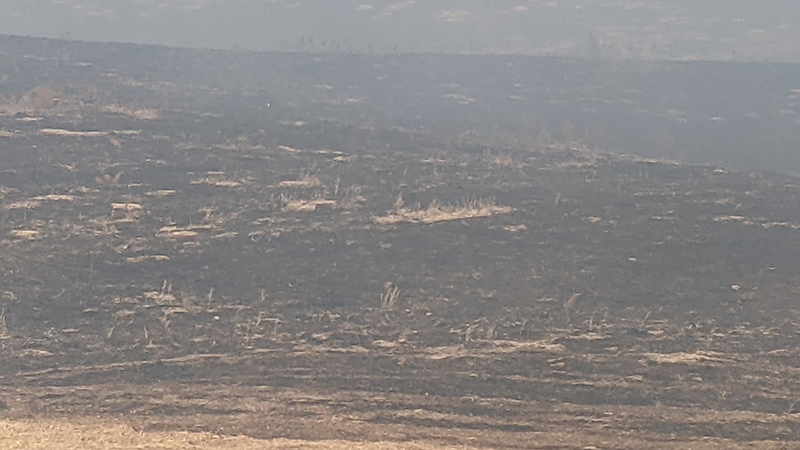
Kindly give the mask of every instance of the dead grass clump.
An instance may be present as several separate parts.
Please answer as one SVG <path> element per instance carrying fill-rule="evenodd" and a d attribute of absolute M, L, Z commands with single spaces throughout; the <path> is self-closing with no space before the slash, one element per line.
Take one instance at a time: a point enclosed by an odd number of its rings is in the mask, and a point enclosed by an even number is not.
<path fill-rule="evenodd" d="M 30 210 L 35 209 L 41 206 L 41 202 L 34 200 L 23 200 L 15 202 L 2 206 L 4 210 L 20 210 L 25 209 Z"/>
<path fill-rule="evenodd" d="M 155 120 L 159 118 L 158 111 L 151 109 L 134 109 L 115 104 L 109 104 L 101 107 L 101 112 L 123 115 L 132 118 L 139 120 Z"/>
<path fill-rule="evenodd" d="M 634 155 L 625 154 L 621 154 L 618 158 L 622 161 L 637 162 L 637 163 L 654 164 L 652 165 L 659 164 L 677 166 L 684 165 L 685 163 L 677 159 L 669 158 L 665 157 L 659 158 L 645 157 Z"/>
<path fill-rule="evenodd" d="M 562 353 L 566 351 L 566 347 L 562 344 L 559 344 L 544 340 L 540 341 L 485 340 L 474 340 L 471 346 L 455 345 L 432 347 L 427 349 L 425 357 L 430 360 L 461 359 L 466 358 L 479 359 L 492 358 L 498 355 L 505 355 L 517 353 Z"/>
<path fill-rule="evenodd" d="M 215 180 L 207 178 L 202 178 L 204 179 L 194 180 L 190 183 L 193 185 L 204 184 L 213 186 L 217 187 L 230 188 L 236 188 L 242 185 L 240 182 L 231 180 Z"/>
<path fill-rule="evenodd" d="M 296 199 L 292 197 L 283 197 L 282 195 L 283 211 L 288 212 L 315 212 L 318 206 L 323 205 L 327 205 L 331 207 L 335 207 L 337 201 L 320 198 L 312 199 Z"/>
<path fill-rule="evenodd" d="M 403 206 L 401 197 L 395 205 L 394 210 L 389 212 L 386 216 L 374 217 L 373 220 L 380 225 L 389 225 L 404 222 L 430 224 L 440 222 L 488 217 L 512 212 L 512 208 L 507 206 L 498 206 L 492 199 L 477 199 L 454 205 L 448 204 L 442 204 L 435 200 L 425 209 L 417 207 L 411 208 Z"/>
<path fill-rule="evenodd" d="M 94 86 L 81 92 L 66 93 L 56 86 L 43 85 L 34 88 L 28 92 L 19 96 L 11 97 L 0 96 L 0 116 L 26 115 L 25 121 L 39 121 L 43 115 L 68 115 L 99 112 L 123 115 L 138 120 L 154 120 L 159 118 L 158 112 L 154 109 L 136 108 L 125 106 L 115 101 L 107 94 L 102 93 Z"/>
<path fill-rule="evenodd" d="M 176 297 L 172 293 L 172 285 L 166 280 L 164 280 L 161 289 L 157 291 L 149 291 L 144 293 L 144 299 L 151 300 L 160 306 L 171 306 L 176 304 Z"/>
<path fill-rule="evenodd" d="M 190 185 L 208 185 L 216 187 L 229 188 L 237 188 L 245 184 L 245 180 L 239 179 L 233 179 L 227 178 L 225 172 L 219 172 L 214 171 L 210 172 L 207 172 L 205 177 L 190 181 Z"/>
<path fill-rule="evenodd" d="M 39 201 L 55 201 L 53 202 L 62 201 L 66 201 L 70 202 L 75 200 L 74 196 L 70 195 L 48 194 L 50 195 L 38 196 L 34 197 L 30 200 Z"/>
<path fill-rule="evenodd" d="M 146 261 L 168 261 L 171 259 L 166 255 L 142 255 L 135 257 L 127 257 L 126 260 L 129 263 L 138 263 Z"/>
<path fill-rule="evenodd" d="M 528 229 L 526 225 L 524 224 L 521 224 L 517 225 L 509 225 L 503 226 L 503 230 L 512 233 L 518 233 L 524 231 Z"/>
<path fill-rule="evenodd" d="M 658 364 L 680 364 L 695 365 L 709 362 L 724 363 L 732 362 L 732 359 L 724 358 L 722 353 L 714 352 L 697 352 L 693 353 L 679 352 L 677 353 L 662 354 L 660 353 L 645 353 L 643 356 L 649 360 L 657 363 Z"/>
<path fill-rule="evenodd" d="M 123 172 L 119 172 L 113 177 L 107 173 L 100 176 L 96 177 L 96 182 L 100 185 L 104 187 L 116 187 L 120 185 L 120 181 L 123 174 Z"/>
<path fill-rule="evenodd" d="M 395 284 L 391 282 L 386 282 L 384 291 L 381 295 L 382 308 L 386 309 L 393 309 L 399 299 L 401 291 Z"/>
<path fill-rule="evenodd" d="M 779 228 L 784 228 L 794 230 L 800 229 L 800 224 L 787 222 L 770 222 L 766 223 L 763 223 L 762 226 L 764 229 Z"/>
<path fill-rule="evenodd" d="M 36 87 L 16 100 L 3 98 L 0 104 L 0 115 L 7 116 L 11 116 L 20 113 L 38 115 L 45 111 L 53 108 L 58 104 L 61 93 L 57 88 L 47 85 Z"/>
<path fill-rule="evenodd" d="M 5 314 L 5 309 L 3 308 L 0 312 L 0 338 L 4 338 L 8 336 L 9 334 L 9 328 L 8 330 Z"/>
<path fill-rule="evenodd" d="M 302 179 L 298 180 L 287 180 L 283 181 L 278 184 L 279 187 L 288 188 L 308 189 L 317 187 L 321 185 L 321 181 L 316 175 L 311 175 L 305 174 Z"/>
<path fill-rule="evenodd" d="M 142 205 L 137 203 L 112 203 L 112 210 L 117 211 L 125 211 L 127 212 L 138 211 L 142 209 Z"/>
<path fill-rule="evenodd" d="M 41 134 L 45 135 L 63 137 L 77 137 L 81 138 L 98 137 L 102 137 L 107 135 L 107 132 L 97 131 L 73 131 L 62 129 L 56 129 L 47 128 L 39 130 Z"/>
<path fill-rule="evenodd" d="M 482 158 L 490 164 L 495 166 L 506 167 L 513 167 L 516 165 L 514 159 L 511 154 L 503 153 L 496 154 L 489 151 L 485 151 Z"/>
<path fill-rule="evenodd" d="M 183 238 L 190 238 L 198 236 L 198 230 L 208 230 L 213 227 L 209 225 L 196 225 L 194 226 L 181 227 L 173 226 L 165 226 L 160 228 L 156 235 L 156 236 L 164 238 L 172 238 L 176 239 Z"/>
<path fill-rule="evenodd" d="M 39 231 L 35 230 L 13 230 L 9 233 L 13 236 L 20 239 L 31 240 L 35 240 L 39 235 Z"/>
<path fill-rule="evenodd" d="M 784 228 L 792 230 L 796 230 L 800 229 L 800 224 L 788 222 L 766 222 L 766 218 L 753 218 L 742 216 L 722 215 L 724 216 L 714 216 L 713 221 L 717 223 L 738 223 L 745 226 L 751 226 L 757 223 L 761 224 L 762 228 L 766 229 L 779 228 Z"/>
<path fill-rule="evenodd" d="M 297 149 L 289 146 L 284 145 L 280 145 L 279 147 L 278 145 L 278 149 L 288 153 L 300 153 L 300 150 Z"/>
<path fill-rule="evenodd" d="M 199 450 L 222 449 L 253 450 L 293 450 L 298 449 L 321 450 L 444 450 L 473 448 L 460 445 L 449 445 L 436 442 L 415 441 L 398 443 L 385 441 L 373 442 L 359 442 L 339 440 L 329 440 L 311 441 L 279 438 L 265 440 L 242 436 L 227 436 L 195 431 L 138 431 L 124 422 L 94 417 L 52 418 L 40 418 L 33 419 L 0 419 L 0 448 L 7 449 L 48 450 L 56 448 L 63 449 L 103 450 L 108 449 L 195 449 Z"/>
<path fill-rule="evenodd" d="M 743 216 L 733 216 L 727 215 L 725 216 L 717 216 L 713 218 L 714 222 L 722 223 L 733 222 L 746 223 L 751 221 L 747 218 Z"/>
<path fill-rule="evenodd" d="M 145 195 L 152 197 L 156 197 L 160 198 L 172 196 L 176 194 L 176 190 L 172 190 L 162 189 L 162 190 L 147 192 Z"/>

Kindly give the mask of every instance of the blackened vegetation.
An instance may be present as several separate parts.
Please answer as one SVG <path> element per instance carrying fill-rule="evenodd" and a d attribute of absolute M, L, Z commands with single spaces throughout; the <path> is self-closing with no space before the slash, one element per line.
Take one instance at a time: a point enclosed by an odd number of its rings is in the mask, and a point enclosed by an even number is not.
<path fill-rule="evenodd" d="M 116 62 L 130 48 L 121 46 L 107 56 L 89 44 L 16 41 L 39 50 L 39 56 L 16 59 L 31 81 L 9 76 L 0 119 L 0 266 L 3 281 L 0 314 L 0 409 L 9 417 L 37 414 L 117 414 L 136 411 L 135 423 L 148 428 L 193 429 L 267 437 L 374 439 L 431 439 L 475 445 L 518 446 L 568 433 L 573 442 L 589 445 L 597 435 L 619 446 L 658 441 L 724 442 L 730 448 L 760 440 L 800 441 L 796 407 L 800 278 L 796 270 L 800 228 L 799 179 L 774 172 L 737 172 L 714 166 L 612 154 L 591 148 L 580 135 L 566 141 L 539 129 L 536 135 L 495 130 L 454 133 L 415 125 L 393 126 L 394 117 L 367 116 L 358 98 L 381 98 L 378 86 L 357 97 L 343 67 L 305 55 L 268 55 L 282 61 L 259 79 L 256 69 L 232 70 L 224 60 L 237 54 L 137 49 L 177 65 L 166 69 Z M 54 69 L 73 62 L 82 51 L 96 55 L 85 77 Z M 282 91 L 258 82 L 283 72 Z M 76 46 L 70 58 L 53 59 L 68 45 Z M 208 58 L 203 66 L 182 66 L 189 58 Z M 473 97 L 441 97 L 467 103 Z"/>

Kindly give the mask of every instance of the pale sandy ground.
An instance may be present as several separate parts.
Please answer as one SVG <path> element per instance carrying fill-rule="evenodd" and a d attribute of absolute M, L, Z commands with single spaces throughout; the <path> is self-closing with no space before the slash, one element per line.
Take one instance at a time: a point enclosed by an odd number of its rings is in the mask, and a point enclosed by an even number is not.
<path fill-rule="evenodd" d="M 459 446 L 455 447 L 423 442 L 396 443 L 388 442 L 370 442 L 366 443 L 336 440 L 316 441 L 308 441 L 285 439 L 262 440 L 241 436 L 220 436 L 208 433 L 192 432 L 140 432 L 125 424 L 103 419 L 82 418 L 78 420 L 43 419 L 39 420 L 0 420 L 0 450 L 143 450 L 190 449 L 195 450 L 218 449 L 247 450 L 285 450 L 289 449 L 342 450 L 350 449 L 359 450 L 433 450 L 468 449 L 469 447 Z"/>
<path fill-rule="evenodd" d="M 563 449 L 597 450 L 603 448 L 626 450 L 682 450 L 690 448 L 696 450 L 728 449 L 743 450 L 787 450 L 794 447 L 792 443 L 776 441 L 754 441 L 744 442 L 709 438 L 680 441 L 648 440 L 636 435 L 635 431 L 618 435 L 607 435 L 583 432 L 567 433 L 556 431 L 542 433 L 532 440 L 522 441 L 510 447 L 473 446 L 462 444 L 451 444 L 427 440 L 410 440 L 402 442 L 377 441 L 365 442 L 338 440 L 257 439 L 243 436 L 223 436 L 201 432 L 173 431 L 167 432 L 139 431 L 122 422 L 103 418 L 82 416 L 78 418 L 0 419 L 0 450 L 170 450 L 187 449 L 196 450 L 219 449 L 244 450 L 278 450 L 299 449 L 322 450 L 451 450 L 496 450 L 500 448 Z M 597 446 L 588 442 L 598 442 Z"/>

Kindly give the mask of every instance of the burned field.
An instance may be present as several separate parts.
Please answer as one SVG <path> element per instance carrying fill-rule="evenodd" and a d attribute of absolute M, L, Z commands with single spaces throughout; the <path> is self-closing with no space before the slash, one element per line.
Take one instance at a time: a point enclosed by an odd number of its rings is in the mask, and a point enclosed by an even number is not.
<path fill-rule="evenodd" d="M 427 448 L 790 448 L 800 440 L 798 353 L 800 274 L 797 269 L 800 178 L 774 173 L 741 173 L 717 167 L 602 153 L 573 140 L 521 139 L 506 134 L 445 136 L 413 129 L 375 127 L 329 117 L 297 117 L 296 111 L 276 104 L 267 117 L 238 117 L 110 98 L 111 94 L 61 88 L 59 102 L 45 101 L 49 91 L 42 88 L 6 102 L 0 122 L 0 268 L 3 280 L 0 319 L 0 446 L 13 448 L 21 435 L 43 444 L 55 432 L 126 436 L 124 427 L 177 441 L 186 432 L 237 448 L 291 448 L 316 445 Z M 167 98 L 173 102 L 178 88 L 159 85 Z"/>

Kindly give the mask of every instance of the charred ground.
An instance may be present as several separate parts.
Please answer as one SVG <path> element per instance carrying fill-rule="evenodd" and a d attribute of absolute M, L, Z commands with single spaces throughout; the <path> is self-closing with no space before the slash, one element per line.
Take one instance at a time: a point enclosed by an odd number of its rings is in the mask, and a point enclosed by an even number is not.
<path fill-rule="evenodd" d="M 580 141 L 496 131 L 453 134 L 356 121 L 345 97 L 336 106 L 325 88 L 295 85 L 296 91 L 273 91 L 270 106 L 201 84 L 165 82 L 119 71 L 95 78 L 69 77 L 6 93 L 0 125 L 0 263 L 3 291 L 0 325 L 0 412 L 6 420 L 97 417 L 123 421 L 143 430 L 182 430 L 301 440 L 418 441 L 484 447 L 565 448 L 701 448 L 787 448 L 800 439 L 797 335 L 800 330 L 798 247 L 800 178 L 771 172 L 742 173 L 718 167 L 600 152 Z"/>

